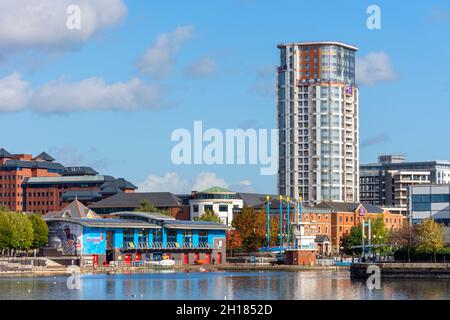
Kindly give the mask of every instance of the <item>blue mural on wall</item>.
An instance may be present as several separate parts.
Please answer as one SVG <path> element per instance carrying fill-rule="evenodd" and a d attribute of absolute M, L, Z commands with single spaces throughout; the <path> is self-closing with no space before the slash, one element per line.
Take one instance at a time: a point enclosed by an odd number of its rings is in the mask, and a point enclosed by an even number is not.
<path fill-rule="evenodd" d="M 83 230 L 83 254 L 105 254 L 106 250 L 106 234 L 105 229 L 93 228 L 89 228 L 85 227 Z"/>

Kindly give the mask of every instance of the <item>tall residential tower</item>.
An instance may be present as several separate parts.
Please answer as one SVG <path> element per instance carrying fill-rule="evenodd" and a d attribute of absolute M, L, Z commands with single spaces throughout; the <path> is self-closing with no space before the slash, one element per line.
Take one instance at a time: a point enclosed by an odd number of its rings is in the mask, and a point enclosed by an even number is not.
<path fill-rule="evenodd" d="M 306 202 L 313 203 L 324 201 L 336 201 L 355 202 L 359 201 L 359 134 L 358 91 L 355 80 L 355 55 L 358 48 L 338 42 L 310 42 L 304 43 L 279 44 L 280 54 L 280 63 L 277 74 L 277 102 L 279 137 L 279 162 L 278 189 L 280 194 L 297 198 L 300 194 Z"/>

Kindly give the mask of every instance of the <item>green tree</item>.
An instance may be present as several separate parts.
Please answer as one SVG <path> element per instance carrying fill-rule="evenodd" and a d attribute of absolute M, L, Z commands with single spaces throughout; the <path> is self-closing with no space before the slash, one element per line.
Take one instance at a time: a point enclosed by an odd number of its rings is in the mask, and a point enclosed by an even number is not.
<path fill-rule="evenodd" d="M 385 226 L 383 218 L 379 217 L 380 218 L 372 219 L 370 220 L 371 226 L 371 237 L 370 242 L 372 245 L 383 244 L 387 244 L 389 234 L 389 230 Z M 348 254 L 359 253 L 361 252 L 361 249 L 351 249 L 351 247 L 358 246 L 362 245 L 362 224 L 352 227 L 350 232 L 347 236 L 343 237 L 342 242 L 344 248 L 344 252 Z M 385 247 L 374 248 L 373 252 L 384 252 L 388 249 Z M 367 245 L 369 242 L 367 229 L 366 228 L 365 237 L 365 244 Z"/>
<path fill-rule="evenodd" d="M 418 228 L 418 235 L 420 243 L 418 250 L 427 253 L 432 253 L 436 263 L 436 252 L 444 248 L 445 247 L 444 238 L 444 228 L 442 224 L 436 223 L 433 219 L 429 218 L 422 221 Z"/>
<path fill-rule="evenodd" d="M 386 228 L 383 217 L 378 217 L 380 218 L 372 219 L 371 222 L 371 234 L 372 238 L 371 240 L 371 244 L 378 245 L 382 245 L 387 244 L 389 237 L 389 230 Z M 374 249 L 374 252 L 384 253 L 387 249 L 388 250 L 387 246 L 382 246 L 384 247 L 379 247 Z"/>
<path fill-rule="evenodd" d="M 343 237 L 342 242 L 344 248 L 344 252 L 347 254 L 361 253 L 361 249 L 352 249 L 352 247 L 359 246 L 363 245 L 362 244 L 362 228 L 361 224 L 356 226 L 352 227 L 349 234 L 348 235 Z"/>
<path fill-rule="evenodd" d="M 138 212 L 157 213 L 163 214 L 168 216 L 172 216 L 169 210 L 163 210 L 155 207 L 152 203 L 147 200 L 141 200 L 139 205 L 134 211 Z"/>
<path fill-rule="evenodd" d="M 42 218 L 41 216 L 37 214 L 32 214 L 34 215 L 29 215 L 27 216 L 31 223 L 32 223 L 33 231 L 33 237 L 32 248 L 39 248 L 47 244 L 48 240 L 48 227 L 46 223 Z"/>
<path fill-rule="evenodd" d="M 204 221 L 213 222 L 222 223 L 222 222 L 220 218 L 216 213 L 211 210 L 205 210 L 201 217 L 200 217 L 196 220 L 200 221 Z"/>
<path fill-rule="evenodd" d="M 24 213 L 18 213 L 12 212 L 8 214 L 11 222 L 12 228 L 12 238 L 11 249 L 17 249 L 21 250 L 23 249 L 28 250 L 31 248 L 33 241 L 33 226 L 31 222 Z"/>
<path fill-rule="evenodd" d="M 7 213 L 3 211 L 0 211 L 0 250 L 4 251 L 11 248 L 11 246 L 12 232 L 13 232 L 11 223 Z"/>
<path fill-rule="evenodd" d="M 14 250 L 29 250 L 32 246 L 34 237 L 33 224 L 26 215 L 22 213 L 10 212 L 4 210 L 0 210 L 0 251 L 1 249 L 3 254 L 5 250 L 8 250 L 11 255 Z"/>

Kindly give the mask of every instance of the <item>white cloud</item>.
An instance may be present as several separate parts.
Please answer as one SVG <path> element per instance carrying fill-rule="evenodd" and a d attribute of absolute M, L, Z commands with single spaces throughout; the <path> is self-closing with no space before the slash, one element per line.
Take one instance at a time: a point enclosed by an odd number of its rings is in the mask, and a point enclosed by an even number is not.
<path fill-rule="evenodd" d="M 218 177 L 215 173 L 208 172 L 204 172 L 199 174 L 196 178 L 194 183 L 191 188 L 193 190 L 197 191 L 201 191 L 215 186 L 224 188 L 228 188 L 228 184 L 226 183 L 224 179 Z"/>
<path fill-rule="evenodd" d="M 33 89 L 28 81 L 22 79 L 21 74 L 14 73 L 0 80 L 0 112 L 8 112 L 26 110 L 45 113 L 53 112 L 54 113 L 109 109 L 126 111 L 141 108 L 156 108 L 160 92 L 160 87 L 147 84 L 136 78 L 130 80 L 126 82 L 119 82 L 108 84 L 102 78 L 96 77 L 89 78 L 74 82 L 69 82 L 63 79 L 46 83 L 41 86 Z"/>
<path fill-rule="evenodd" d="M 78 48 L 85 42 L 106 29 L 122 21 L 127 14 L 127 7 L 122 0 L 38 0 L 1 0 L 0 5 L 0 48 L 4 51 L 12 51 L 32 49 L 40 49 L 63 50 Z M 67 21 L 70 16 L 66 9 L 71 5 L 76 5 L 80 8 L 81 28 L 70 30 L 67 26 Z"/>
<path fill-rule="evenodd" d="M 0 80 L 0 111 L 5 112 L 10 112 L 19 111 L 26 107 L 29 101 L 31 95 L 29 83 L 21 78 L 21 75 L 18 73 L 14 73 Z"/>
<path fill-rule="evenodd" d="M 145 181 L 139 184 L 139 192 L 158 192 L 165 191 L 179 194 L 186 193 L 191 193 L 191 191 L 201 191 L 216 186 L 224 188 L 229 188 L 233 191 L 246 192 L 254 192 L 254 189 L 250 180 L 243 180 L 235 184 L 230 184 L 225 181 L 225 179 L 218 177 L 215 173 L 209 172 L 203 172 L 199 174 L 193 179 L 186 179 L 174 172 L 166 172 L 163 176 L 151 175 L 146 178 Z"/>
<path fill-rule="evenodd" d="M 356 72 L 357 82 L 368 85 L 373 85 L 379 82 L 391 81 L 396 79 L 397 75 L 391 63 L 389 55 L 384 52 L 370 52 L 364 57 L 357 58 L 356 63 Z"/>
<path fill-rule="evenodd" d="M 194 30 L 193 26 L 188 25 L 178 27 L 172 32 L 160 34 L 152 46 L 146 50 L 146 51 L 139 59 L 137 65 L 138 70 L 143 74 L 145 74 L 160 78 L 168 77 L 172 72 L 174 64 L 174 60 L 176 55 L 179 51 L 184 43 L 193 36 Z"/>
<path fill-rule="evenodd" d="M 255 193 L 256 191 L 250 180 L 246 179 L 246 180 L 239 181 L 238 183 L 230 185 L 229 188 L 229 189 L 233 191 L 238 192 Z"/>
<path fill-rule="evenodd" d="M 204 57 L 195 61 L 188 66 L 185 72 L 186 75 L 190 77 L 197 78 L 204 78 L 211 75 L 216 73 L 217 69 L 217 64 L 215 60 L 210 57 Z"/>
<path fill-rule="evenodd" d="M 172 192 L 177 194 L 190 193 L 188 181 L 187 181 L 180 177 L 177 173 L 173 172 L 168 172 L 163 176 L 151 175 L 147 177 L 145 181 L 138 186 L 140 192 Z"/>

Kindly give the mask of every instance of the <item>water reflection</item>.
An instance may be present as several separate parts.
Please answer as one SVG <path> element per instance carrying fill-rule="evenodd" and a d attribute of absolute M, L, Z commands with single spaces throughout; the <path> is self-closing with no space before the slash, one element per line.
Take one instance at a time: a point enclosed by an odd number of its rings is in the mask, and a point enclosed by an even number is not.
<path fill-rule="evenodd" d="M 98 299 L 159 299 L 163 300 L 172 299 L 185 300 L 220 299 L 255 299 L 259 300 L 272 299 L 302 300 L 307 299 L 387 299 L 450 299 L 450 280 L 441 279 L 429 280 L 382 280 L 381 289 L 371 291 L 366 287 L 364 282 L 351 280 L 348 273 L 344 271 L 304 271 L 300 272 L 242 272 L 238 273 L 222 272 L 195 272 L 101 275 L 81 275 L 82 290 L 69 290 L 66 284 L 67 276 L 49 277 L 0 277 L 0 299 L 58 299 L 62 300 L 77 299 L 93 300 Z"/>

